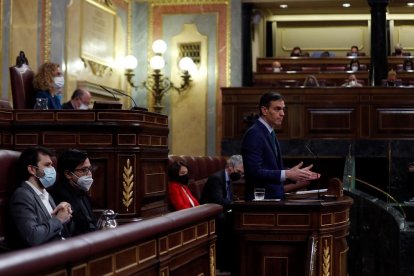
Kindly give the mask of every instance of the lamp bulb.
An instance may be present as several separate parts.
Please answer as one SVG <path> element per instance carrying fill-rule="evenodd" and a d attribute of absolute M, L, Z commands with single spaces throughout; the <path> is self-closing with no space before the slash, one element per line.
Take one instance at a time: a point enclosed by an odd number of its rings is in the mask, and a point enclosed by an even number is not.
<path fill-rule="evenodd" d="M 159 70 L 165 67 L 165 61 L 162 56 L 156 55 L 150 59 L 150 67 L 155 70 Z"/>
<path fill-rule="evenodd" d="M 126 69 L 130 69 L 132 70 L 136 68 L 138 64 L 138 62 L 135 56 L 131 55 L 127 55 L 129 56 L 125 56 L 123 62 L 125 70 Z"/>
<path fill-rule="evenodd" d="M 155 53 L 159 53 L 161 54 L 165 53 L 165 52 L 167 48 L 167 43 L 162 40 L 158 40 L 154 41 L 152 45 L 152 49 Z"/>
<path fill-rule="evenodd" d="M 183 57 L 179 62 L 179 68 L 184 71 L 193 71 L 196 65 L 195 64 L 193 60 L 189 57 Z"/>

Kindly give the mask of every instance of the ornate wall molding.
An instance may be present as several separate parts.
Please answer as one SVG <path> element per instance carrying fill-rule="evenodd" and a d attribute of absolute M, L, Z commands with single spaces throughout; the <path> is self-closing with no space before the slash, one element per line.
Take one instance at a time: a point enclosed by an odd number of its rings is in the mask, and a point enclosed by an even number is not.
<path fill-rule="evenodd" d="M 131 204 L 133 200 L 134 175 L 132 169 L 132 167 L 130 163 L 130 159 L 128 158 L 126 164 L 123 169 L 123 197 L 122 201 L 124 206 L 126 207 L 126 211 L 130 211 L 128 209 Z"/>
<path fill-rule="evenodd" d="M 43 62 L 47 62 L 50 61 L 51 51 L 51 27 L 52 7 L 52 1 L 50 0 L 44 0 L 43 5 L 44 3 L 43 16 L 43 30 L 44 28 L 43 35 L 43 42 L 42 40 L 43 46 L 43 50 L 42 48 L 43 56 Z"/>

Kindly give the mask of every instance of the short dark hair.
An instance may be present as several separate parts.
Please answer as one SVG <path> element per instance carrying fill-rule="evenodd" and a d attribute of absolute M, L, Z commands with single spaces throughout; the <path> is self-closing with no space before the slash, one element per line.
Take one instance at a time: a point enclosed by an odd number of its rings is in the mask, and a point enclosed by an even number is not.
<path fill-rule="evenodd" d="M 60 155 L 60 156 L 58 160 L 58 171 L 61 176 L 65 174 L 63 173 L 68 170 L 69 171 L 73 172 L 76 168 L 78 165 L 83 164 L 88 157 L 87 153 L 76 149 L 70 149 L 65 151 Z"/>
<path fill-rule="evenodd" d="M 267 108 L 269 108 L 272 101 L 276 101 L 283 100 L 283 99 L 282 95 L 276 92 L 272 91 L 271 91 L 262 95 L 261 99 L 260 97 L 259 108 L 259 114 L 262 115 L 262 113 L 261 109 L 263 106 Z"/>
<path fill-rule="evenodd" d="M 38 146 L 34 147 L 31 147 L 24 150 L 21 154 L 17 162 L 16 169 L 17 174 L 17 178 L 19 182 L 28 180 L 29 179 L 31 175 L 28 171 L 27 168 L 29 165 L 33 166 L 37 166 L 39 161 L 40 161 L 40 154 L 46 155 L 50 157 L 54 156 L 53 152 L 50 150 L 44 147 Z"/>
<path fill-rule="evenodd" d="M 187 168 L 188 170 L 188 165 L 183 161 L 176 161 L 169 165 L 167 173 L 168 173 L 168 177 L 170 181 L 177 181 L 179 177 L 179 172 L 181 167 L 183 166 Z"/>
<path fill-rule="evenodd" d="M 81 98 L 84 94 L 85 93 L 83 89 L 77 88 L 79 89 L 76 89 L 73 93 L 71 97 L 71 100 L 73 100 L 77 98 Z"/>
<path fill-rule="evenodd" d="M 358 46 L 354 45 L 350 47 L 352 48 L 350 49 L 357 48 L 355 49 L 359 50 Z"/>

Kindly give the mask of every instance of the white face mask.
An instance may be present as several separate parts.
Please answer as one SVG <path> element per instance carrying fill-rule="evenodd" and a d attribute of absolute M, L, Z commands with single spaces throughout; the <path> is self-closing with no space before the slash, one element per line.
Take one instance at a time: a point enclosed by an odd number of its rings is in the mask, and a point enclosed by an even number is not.
<path fill-rule="evenodd" d="M 90 188 L 93 183 L 93 179 L 91 175 L 88 175 L 79 177 L 76 174 L 72 173 L 74 175 L 79 178 L 78 179 L 76 183 L 78 187 L 82 190 L 88 192 Z"/>
<path fill-rule="evenodd" d="M 358 66 L 352 66 L 352 71 L 358 71 Z"/>
<path fill-rule="evenodd" d="M 355 86 L 356 85 L 356 81 L 353 80 L 349 82 L 349 86 Z"/>
<path fill-rule="evenodd" d="M 65 80 L 64 82 L 64 77 L 62 76 L 57 76 L 59 77 L 54 77 L 53 82 L 54 80 L 54 85 L 56 89 L 60 89 L 64 86 Z"/>
<path fill-rule="evenodd" d="M 89 109 L 88 105 L 81 103 L 81 105 L 77 108 L 80 110 L 88 110 Z"/>
<path fill-rule="evenodd" d="M 279 68 L 273 68 L 273 72 L 279 72 L 282 70 Z"/>

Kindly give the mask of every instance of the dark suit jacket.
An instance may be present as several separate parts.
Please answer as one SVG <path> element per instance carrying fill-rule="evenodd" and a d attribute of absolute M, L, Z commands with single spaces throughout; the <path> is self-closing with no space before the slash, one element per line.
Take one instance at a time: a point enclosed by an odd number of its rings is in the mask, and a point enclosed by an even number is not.
<path fill-rule="evenodd" d="M 52 97 L 50 93 L 47 91 L 40 91 L 40 89 L 37 93 L 35 98 L 44 98 L 48 99 L 48 109 L 51 110 L 57 110 L 62 109 L 62 107 L 58 97 Z"/>
<path fill-rule="evenodd" d="M 39 197 L 31 187 L 27 183 L 23 182 L 16 190 L 13 194 L 10 200 L 9 207 L 11 228 L 9 229 L 7 241 L 8 245 L 14 248 L 22 248 L 42 244 L 54 240 L 61 240 L 61 233 L 64 229 L 63 225 L 56 217 L 51 217 L 49 213 Z M 49 201 L 53 210 L 56 206 L 53 197 L 49 196 Z"/>
<path fill-rule="evenodd" d="M 209 177 L 203 189 L 200 199 L 200 204 L 209 203 L 214 203 L 219 204 L 223 206 L 226 211 L 232 202 L 227 199 L 226 181 L 225 176 L 225 172 L 226 171 L 222 170 L 210 176 Z"/>
<path fill-rule="evenodd" d="M 72 186 L 66 181 L 61 181 L 63 182 L 56 183 L 51 191 L 51 193 L 57 204 L 63 201 L 70 203 L 73 212 L 71 221 L 67 225 L 69 229 L 71 237 L 85 233 L 91 232 L 96 230 L 96 221 L 93 212 L 91 204 L 90 199 L 87 193 L 83 191 Z"/>
<path fill-rule="evenodd" d="M 72 101 L 67 101 L 69 102 L 64 102 L 66 103 L 62 104 L 62 109 L 67 109 L 74 110 L 74 108 L 71 102 Z"/>
<path fill-rule="evenodd" d="M 243 160 L 246 186 L 245 191 L 245 196 L 246 200 L 252 200 L 254 197 L 254 187 L 266 188 L 265 198 L 283 198 L 284 192 L 283 184 L 280 180 L 281 174 L 281 170 L 283 170 L 283 162 L 280 153 L 279 145 L 276 138 L 276 145 L 277 149 L 275 150 L 271 142 L 271 137 L 268 130 L 264 124 L 257 120 L 246 132 L 243 138 L 241 147 Z"/>

